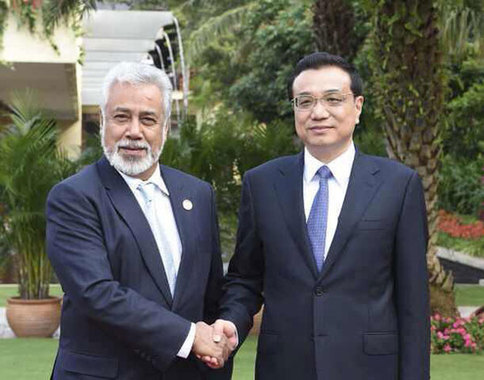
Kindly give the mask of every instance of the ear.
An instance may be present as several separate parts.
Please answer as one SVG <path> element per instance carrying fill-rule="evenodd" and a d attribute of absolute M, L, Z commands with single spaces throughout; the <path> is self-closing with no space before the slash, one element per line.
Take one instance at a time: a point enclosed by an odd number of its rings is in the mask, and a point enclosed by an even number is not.
<path fill-rule="evenodd" d="M 363 96 L 357 96 L 355 99 L 355 104 L 356 116 L 355 120 L 357 125 L 359 122 L 359 118 L 361 114 L 363 108 L 364 98 Z"/>

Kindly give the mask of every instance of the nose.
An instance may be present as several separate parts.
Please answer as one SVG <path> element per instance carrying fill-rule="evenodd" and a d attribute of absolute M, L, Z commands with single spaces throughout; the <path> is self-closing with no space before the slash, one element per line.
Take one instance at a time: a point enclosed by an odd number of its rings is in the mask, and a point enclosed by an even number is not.
<path fill-rule="evenodd" d="M 128 138 L 137 140 L 138 139 L 142 139 L 142 127 L 140 122 L 138 118 L 137 117 L 133 117 L 130 121 L 127 127 L 126 133 L 126 137 Z"/>
<path fill-rule="evenodd" d="M 329 113 L 326 106 L 323 103 L 322 99 L 318 99 L 311 112 L 311 117 L 314 119 L 322 119 L 327 118 L 329 117 Z"/>

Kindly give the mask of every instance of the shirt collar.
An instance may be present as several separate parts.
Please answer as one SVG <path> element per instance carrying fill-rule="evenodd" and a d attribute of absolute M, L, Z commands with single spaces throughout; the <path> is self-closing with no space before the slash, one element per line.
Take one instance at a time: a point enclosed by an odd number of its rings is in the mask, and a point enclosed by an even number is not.
<path fill-rule="evenodd" d="M 123 173 L 116 169 L 123 178 L 133 192 L 134 193 L 140 184 L 144 184 L 150 182 L 155 184 L 165 195 L 169 196 L 169 192 L 167 187 L 161 175 L 160 167 L 159 163 L 155 169 L 154 173 L 152 175 L 148 180 L 144 181 L 140 179 L 133 177 L 127 175 Z"/>
<path fill-rule="evenodd" d="M 352 166 L 355 156 L 356 150 L 352 141 L 348 148 L 341 154 L 330 162 L 326 163 L 320 161 L 310 154 L 306 147 L 304 150 L 304 180 L 307 184 L 311 181 L 316 173 L 322 165 L 326 165 L 330 169 L 333 176 L 337 182 L 341 185 L 348 182 L 351 172 Z"/>

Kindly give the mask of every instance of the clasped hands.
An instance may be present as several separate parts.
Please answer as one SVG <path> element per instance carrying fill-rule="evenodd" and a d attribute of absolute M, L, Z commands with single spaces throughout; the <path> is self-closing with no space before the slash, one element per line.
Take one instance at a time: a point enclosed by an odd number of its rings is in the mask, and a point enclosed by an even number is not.
<path fill-rule="evenodd" d="M 211 368 L 215 369 L 222 368 L 232 352 L 236 347 L 238 343 L 237 333 L 236 332 L 233 325 L 229 322 L 220 319 L 210 326 L 204 322 L 196 322 L 196 328 L 195 337 L 192 350 L 196 356 Z"/>

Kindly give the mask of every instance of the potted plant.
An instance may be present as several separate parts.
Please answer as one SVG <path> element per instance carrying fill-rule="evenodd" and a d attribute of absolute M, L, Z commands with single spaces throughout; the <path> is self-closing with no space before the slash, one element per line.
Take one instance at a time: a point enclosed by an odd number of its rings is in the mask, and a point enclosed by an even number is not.
<path fill-rule="evenodd" d="M 56 145 L 57 135 L 55 121 L 44 114 L 35 104 L 35 97 L 31 91 L 24 94 L 15 96 L 10 107 L 10 117 L 12 124 L 5 129 L 0 136 L 0 201 L 5 208 L 3 219 L 7 242 L 14 258 L 17 271 L 19 296 L 7 300 L 7 319 L 11 328 L 17 336 L 52 336 L 59 324 L 61 299 L 57 297 L 49 297 L 49 286 L 52 275 L 52 269 L 46 254 L 45 245 L 45 217 L 44 212 L 46 197 L 52 186 L 73 171 L 74 165 L 59 152 Z"/>

